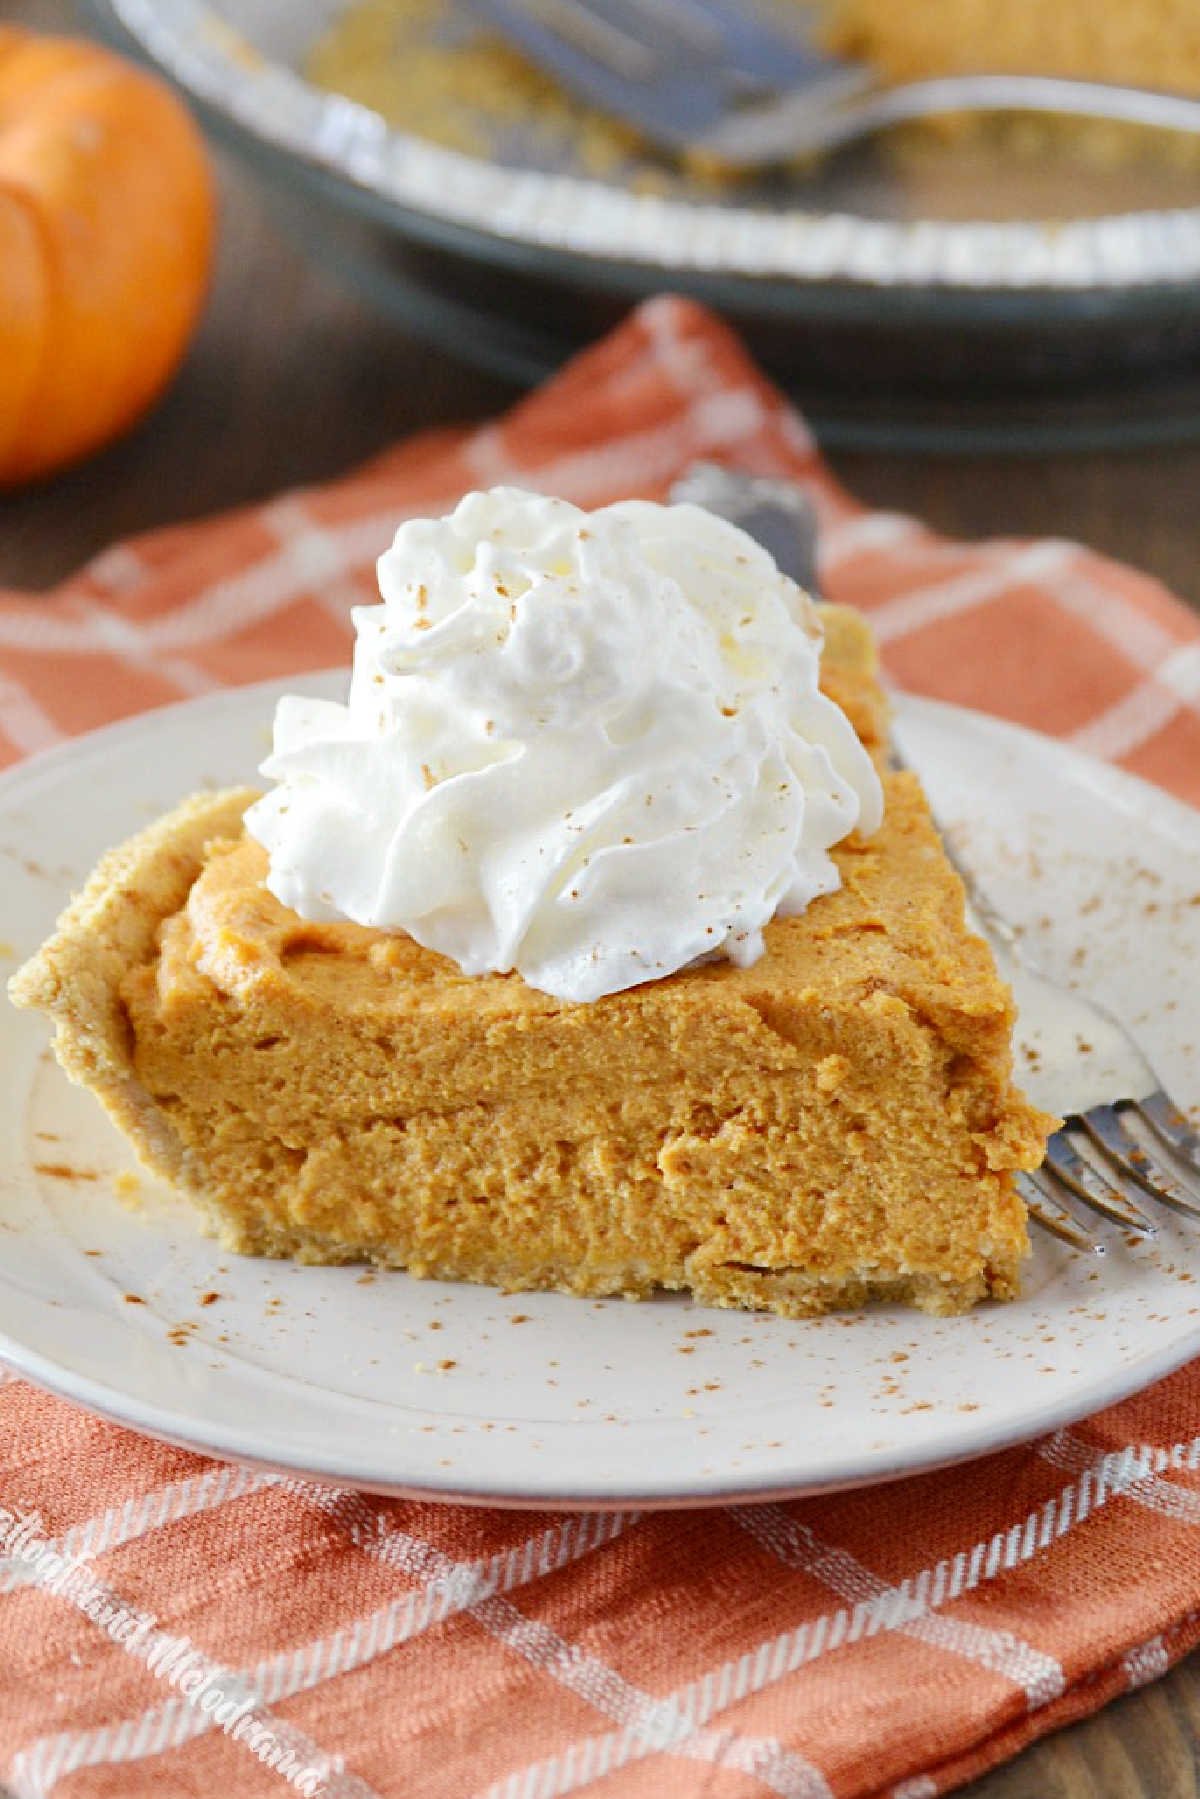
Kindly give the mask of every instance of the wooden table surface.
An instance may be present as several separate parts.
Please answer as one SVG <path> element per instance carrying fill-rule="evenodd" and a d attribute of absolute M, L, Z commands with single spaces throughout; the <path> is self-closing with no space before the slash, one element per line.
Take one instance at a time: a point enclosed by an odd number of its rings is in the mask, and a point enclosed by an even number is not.
<path fill-rule="evenodd" d="M 163 405 L 133 436 L 74 473 L 0 503 L 0 586 L 45 588 L 118 536 L 270 494 L 290 484 L 333 476 L 383 445 L 423 425 L 479 418 L 511 400 L 514 389 L 403 336 L 365 311 L 305 262 L 275 231 L 260 199 L 236 165 L 223 163 L 223 251 L 208 316 L 181 377 Z M 832 459 L 839 474 L 864 500 L 913 511 L 945 531 L 966 535 L 1044 533 L 1078 537 L 1148 569 L 1200 607 L 1200 446 L 1137 451 L 973 459 L 840 453 Z M 1194 1799 L 1200 1794 L 1200 1652 L 1159 1682 L 1113 1704 L 1096 1718 L 1059 1733 L 967 1790 L 974 1799 Z M 70 24 L 68 0 L 4 0 L 3 16 L 54 30 Z"/>

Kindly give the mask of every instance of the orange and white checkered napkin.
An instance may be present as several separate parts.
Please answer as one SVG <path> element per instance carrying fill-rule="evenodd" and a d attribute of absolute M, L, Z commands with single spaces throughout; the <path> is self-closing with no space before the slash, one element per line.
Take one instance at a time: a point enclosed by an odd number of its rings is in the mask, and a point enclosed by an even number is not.
<path fill-rule="evenodd" d="M 1164 1669 L 1200 1639 L 1200 1365 L 1077 1427 L 965 1468 L 825 1500 L 659 1516 L 518 1514 L 394 1502 L 241 1471 L 144 1440 L 0 1375 L 0 1509 L 38 1513 L 57 1547 L 86 1561 L 108 1603 L 152 1615 L 210 1696 L 239 1696 L 248 1721 L 239 1740 L 173 1681 L 81 1610 L 0 1558 L 0 1781 L 23 1799 L 164 1799 L 223 1792 L 268 1799 L 289 1789 L 252 1746 L 287 1754 L 335 1799 L 542 1799 L 588 1791 L 613 1799 L 904 1796 L 939 1794 Z M 403 445 L 341 483 L 112 550 L 48 598 L 0 597 L 0 752 L 9 760 L 126 713 L 208 689 L 345 660 L 348 604 L 372 596 L 372 564 L 403 515 L 445 510 L 470 486 L 523 482 L 592 505 L 630 494 L 657 496 L 697 456 L 803 481 L 820 509 L 825 590 L 871 612 L 892 676 L 911 689 L 1007 714 L 1200 800 L 1200 631 L 1156 583 L 1067 542 L 950 544 L 906 518 L 862 511 L 827 474 L 805 430 L 719 323 L 686 302 L 659 299 L 499 423 Z"/>

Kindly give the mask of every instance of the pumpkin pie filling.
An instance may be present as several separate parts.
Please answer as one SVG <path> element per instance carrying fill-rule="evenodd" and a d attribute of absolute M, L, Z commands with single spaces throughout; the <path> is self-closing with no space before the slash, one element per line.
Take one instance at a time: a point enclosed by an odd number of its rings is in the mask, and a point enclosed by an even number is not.
<path fill-rule="evenodd" d="M 940 1314 L 1014 1294 L 1028 1236 L 1013 1173 L 1039 1164 L 1050 1123 L 1011 1086 L 1012 1001 L 986 946 L 965 924 L 962 893 L 912 773 L 884 773 L 885 822 L 869 840 L 852 835 L 832 849 L 842 886 L 765 928 L 765 954 L 749 967 L 713 961 L 582 1004 L 552 997 L 514 974 L 469 975 L 402 932 L 301 919 L 265 887 L 266 853 L 240 826 L 252 791 L 198 796 L 105 859 L 50 941 L 14 982 L 14 998 L 54 1015 L 63 1067 L 96 1092 L 148 1164 L 183 1185 L 229 1250 L 321 1263 L 360 1260 L 425 1276 L 598 1295 L 686 1289 L 703 1302 L 801 1315 L 888 1297 Z M 869 633 L 855 614 L 827 606 L 821 681 L 881 768 L 887 719 Z"/>

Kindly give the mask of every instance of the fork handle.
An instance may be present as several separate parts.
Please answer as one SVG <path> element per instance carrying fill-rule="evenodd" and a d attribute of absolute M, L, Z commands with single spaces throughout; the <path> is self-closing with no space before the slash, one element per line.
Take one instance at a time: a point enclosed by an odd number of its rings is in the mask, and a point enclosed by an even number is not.
<path fill-rule="evenodd" d="M 823 101 L 811 92 L 799 91 L 757 110 L 747 109 L 729 119 L 705 140 L 705 149 L 731 163 L 756 164 L 834 148 L 909 121 L 954 112 L 1033 111 L 1109 120 L 1200 135 L 1200 98 L 1128 86 L 1055 77 L 996 74 L 942 76 Z"/>

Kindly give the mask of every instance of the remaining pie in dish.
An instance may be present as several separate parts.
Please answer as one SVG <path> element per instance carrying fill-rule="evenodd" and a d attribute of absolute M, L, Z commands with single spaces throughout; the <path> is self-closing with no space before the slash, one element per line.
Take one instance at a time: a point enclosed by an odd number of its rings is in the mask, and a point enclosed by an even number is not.
<path fill-rule="evenodd" d="M 898 6 L 894 0 L 831 0 L 829 32 L 838 51 L 871 62 L 889 80 L 899 82 L 966 72 L 1008 72 L 1077 78 L 1192 93 L 1200 91 L 1200 17 L 1192 0 L 1062 0 L 1055 6 L 1040 0 L 1006 0 L 997 6 L 988 0 L 927 0 L 919 7 Z"/>
<path fill-rule="evenodd" d="M 447 0 L 350 0 L 310 52 L 306 72 L 315 84 L 366 105 L 406 131 L 475 156 L 493 156 L 516 136 L 525 155 L 555 167 L 574 162 L 595 176 L 620 174 L 637 154 L 638 136 L 631 126 L 570 94 L 493 30 L 444 30 Z M 831 53 L 869 64 L 888 84 L 979 71 L 1077 78 L 1200 94 L 1200 11 L 1193 0 L 927 0 L 793 0 L 797 17 Z M 1002 146 L 1021 155 L 1044 154 L 1048 142 L 1080 147 L 1085 162 L 1121 163 L 1148 150 L 1158 161 L 1194 163 L 1196 140 L 1186 135 L 1076 117 L 1029 129 L 1030 115 L 958 114 L 952 129 L 995 134 L 998 120 Z M 664 170 L 641 158 L 637 163 L 637 183 L 651 191 L 670 184 Z M 706 158 L 690 173 L 712 178 L 717 168 Z M 922 127 L 945 132 L 947 114 Z M 776 2 L 780 25 L 787 25 L 786 9 Z"/>
<path fill-rule="evenodd" d="M 689 1289 L 700 1301 L 801 1315 L 890 1297 L 939 1314 L 1014 1295 L 1028 1236 L 1013 1173 L 1039 1164 L 1050 1123 L 1011 1086 L 1012 1003 L 986 945 L 966 927 L 962 893 L 912 773 L 884 773 L 885 822 L 869 840 L 852 835 L 832 850 L 842 887 L 766 927 L 766 952 L 748 968 L 713 961 L 582 1004 L 551 997 L 514 974 L 469 975 L 402 932 L 300 918 L 267 891 L 265 851 L 241 828 L 250 790 L 198 795 L 106 858 L 11 989 L 17 1003 L 52 1015 L 62 1067 L 99 1097 L 145 1161 L 189 1192 L 229 1250 L 318 1262 L 367 1261 L 425 1276 L 598 1295 Z M 887 720 L 870 636 L 857 614 L 827 606 L 821 679 L 882 771 Z"/>

